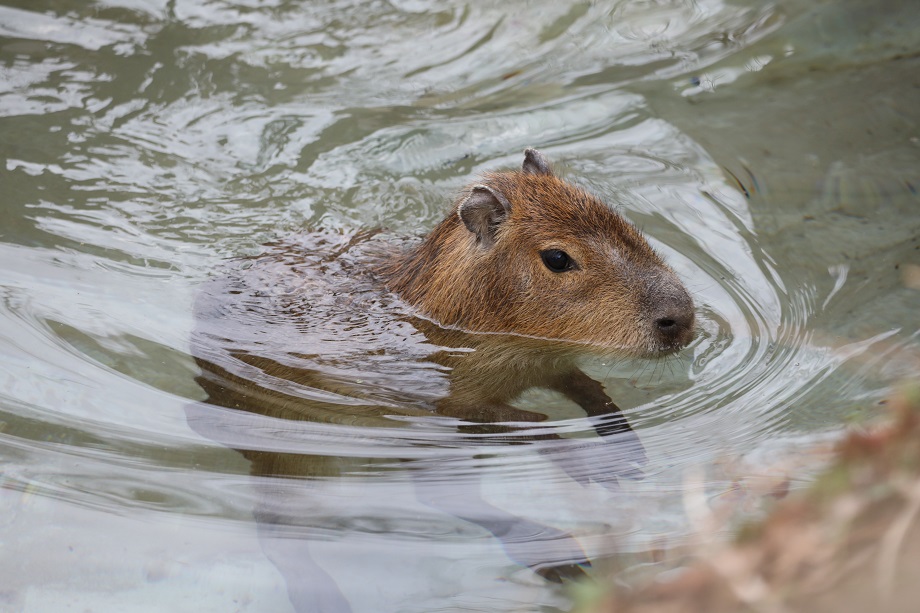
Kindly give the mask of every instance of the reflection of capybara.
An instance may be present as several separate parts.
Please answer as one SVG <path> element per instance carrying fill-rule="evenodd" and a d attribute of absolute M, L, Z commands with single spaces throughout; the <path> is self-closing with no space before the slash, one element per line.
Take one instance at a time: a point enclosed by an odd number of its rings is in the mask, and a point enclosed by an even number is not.
<path fill-rule="evenodd" d="M 440 324 L 478 332 L 507 332 L 542 338 L 562 339 L 619 348 L 633 355 L 654 356 L 680 349 L 692 339 L 694 318 L 693 302 L 685 288 L 633 225 L 591 195 L 555 177 L 542 153 L 528 148 L 521 171 L 487 174 L 481 183 L 472 186 L 418 248 L 386 265 L 384 271 L 391 289 Z"/>
<path fill-rule="evenodd" d="M 313 478 L 316 484 L 362 472 L 375 461 L 373 444 L 359 455 L 300 447 L 287 438 L 264 435 L 283 430 L 280 420 L 328 422 L 358 427 L 398 427 L 413 419 L 426 420 L 433 414 L 460 419 L 458 436 L 445 440 L 447 449 L 468 446 L 495 450 L 498 442 L 530 443 L 582 484 L 590 480 L 614 487 L 619 478 L 637 476 L 646 456 L 638 438 L 600 383 L 583 373 L 575 363 L 586 348 L 641 357 L 665 356 L 686 345 L 693 336 L 693 301 L 676 277 L 633 226 L 594 197 L 554 176 L 542 154 L 527 149 L 521 171 L 490 174 L 465 192 L 450 213 L 418 246 L 394 254 L 393 240 L 368 234 L 308 233 L 268 246 L 262 255 L 237 260 L 204 286 L 197 302 L 192 350 L 203 371 L 197 381 L 208 394 L 207 402 L 188 407 L 189 421 L 201 434 L 239 450 L 249 459 L 261 496 L 256 509 L 264 549 L 287 578 L 290 597 L 298 611 L 351 611 L 348 600 L 311 554 L 311 539 L 328 529 L 308 508 L 318 494 L 301 482 L 261 477 Z M 562 531 L 509 513 L 482 500 L 471 470 L 449 453 L 440 459 L 437 441 L 410 427 L 398 436 L 421 438 L 400 448 L 402 464 L 414 476 L 416 496 L 428 506 L 477 524 L 499 539 L 510 557 L 552 580 L 580 576 L 587 559 L 576 539 Z M 529 425 L 548 418 L 535 407 L 520 408 L 511 403 L 534 386 L 555 390 L 583 408 L 599 438 L 561 438 L 552 427 Z"/>

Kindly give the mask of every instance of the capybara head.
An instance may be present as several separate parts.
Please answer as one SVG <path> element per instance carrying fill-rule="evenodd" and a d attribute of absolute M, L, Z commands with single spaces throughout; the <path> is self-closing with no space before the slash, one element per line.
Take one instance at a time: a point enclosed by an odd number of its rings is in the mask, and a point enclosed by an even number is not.
<path fill-rule="evenodd" d="M 642 357 L 671 353 L 691 342 L 695 322 L 693 300 L 678 278 L 632 224 L 594 196 L 554 175 L 544 155 L 533 149 L 527 149 L 521 171 L 490 173 L 464 191 L 448 216 L 414 250 L 384 266 L 390 288 L 440 325 L 478 332 L 506 333 L 600 345 Z"/>

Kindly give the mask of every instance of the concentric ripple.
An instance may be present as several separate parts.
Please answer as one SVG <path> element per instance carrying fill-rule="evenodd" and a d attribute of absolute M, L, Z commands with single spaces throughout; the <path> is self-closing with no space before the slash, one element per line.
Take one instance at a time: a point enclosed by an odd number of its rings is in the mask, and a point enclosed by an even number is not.
<path fill-rule="evenodd" d="M 917 18 L 912 3 L 888 0 L 870 18 L 856 0 L 765 2 L 479 2 L 447 6 L 426 0 L 299 2 L 99 0 L 85 3 L 46 1 L 0 5 L 0 543 L 0 608 L 27 611 L 143 609 L 285 611 L 332 587 L 353 611 L 558 611 L 572 608 L 565 591 L 546 579 L 591 558 L 595 578 L 623 583 L 666 569 L 683 544 L 720 536 L 701 532 L 684 509 L 685 494 L 700 491 L 722 517 L 749 518 L 763 501 L 809 480 L 830 442 L 850 423 L 872 419 L 890 389 L 919 370 L 917 146 Z M 450 374 L 437 352 L 469 355 L 483 349 L 445 340 L 360 276 L 363 246 L 380 239 L 399 247 L 432 227 L 461 188 L 483 171 L 516 165 L 529 145 L 546 152 L 559 174 L 590 189 L 638 225 L 684 281 L 697 303 L 698 338 L 680 354 L 652 361 L 583 354 L 580 365 L 619 404 L 638 437 L 596 438 L 597 426 L 616 427 L 616 416 L 590 418 L 559 393 L 531 388 L 513 404 L 549 419 L 483 426 L 437 415 L 432 407 L 449 392 Z M 201 365 L 212 361 L 235 377 L 238 405 L 207 403 Z M 225 292 L 229 273 L 264 264 L 260 290 L 243 309 Z M 306 292 L 315 296 L 299 319 L 274 317 Z M 288 259 L 270 255 L 287 240 Z"/>

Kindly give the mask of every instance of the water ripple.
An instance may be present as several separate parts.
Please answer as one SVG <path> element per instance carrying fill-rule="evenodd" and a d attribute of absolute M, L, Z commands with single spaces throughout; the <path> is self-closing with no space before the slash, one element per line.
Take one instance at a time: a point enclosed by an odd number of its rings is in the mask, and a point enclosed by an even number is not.
<path fill-rule="evenodd" d="M 49 0 L 33 8 L 0 7 L 0 133 L 4 134 L 0 242 L 0 524 L 4 531 L 4 593 L 19 611 L 57 610 L 78 603 L 104 609 L 85 586 L 99 584 L 128 602 L 213 602 L 213 611 L 245 606 L 238 585 L 251 585 L 262 610 L 280 610 L 278 577 L 311 556 L 320 560 L 358 610 L 562 610 L 570 607 L 562 593 L 520 566 L 510 550 L 524 544 L 546 559 L 570 556 L 568 533 L 592 560 L 624 566 L 622 581 L 663 566 L 651 552 L 674 552 L 694 537 L 681 502 L 686 488 L 699 487 L 715 506 L 736 498 L 745 518 L 763 497 L 757 478 L 799 485 L 820 465 L 820 450 L 849 420 L 867 419 L 894 382 L 920 371 L 916 290 L 907 280 L 918 249 L 915 94 L 909 87 L 918 30 L 909 3 L 885 2 L 886 27 L 873 28 L 859 3 L 657 2 L 479 2 L 449 7 L 425 0 L 324 3 L 100 0 L 80 5 Z M 510 422 L 487 427 L 435 414 L 434 405 L 447 393 L 449 370 L 432 357 L 441 348 L 422 321 L 392 318 L 399 305 L 342 283 L 360 260 L 349 249 L 374 227 L 395 247 L 432 228 L 453 196 L 479 172 L 518 165 L 525 146 L 544 149 L 558 173 L 592 190 L 641 227 L 691 290 L 698 308 L 698 338 L 678 355 L 654 361 L 585 355 L 582 368 L 620 405 L 645 448 L 645 465 L 625 441 L 603 443 L 593 433 L 614 418 L 590 418 L 557 392 L 528 390 L 514 405 L 550 416 L 546 423 Z M 262 313 L 225 309 L 209 329 L 194 310 L 242 255 L 255 261 L 281 237 L 295 241 L 297 257 L 266 270 Z M 504 550 L 493 533 L 421 503 L 420 492 L 481 496 L 498 519 L 511 515 L 531 521 Z M 193 347 L 203 336 L 223 343 L 215 358 L 236 378 L 247 411 L 205 404 Z M 277 300 L 312 288 L 317 297 L 300 319 L 277 322 Z M 281 406 L 295 414 L 258 414 L 254 409 Z M 187 565 L 175 552 L 206 551 Z M 263 543 L 254 543 L 253 515 L 260 519 Z M 342 307 L 356 302 L 368 307 L 362 317 Z M 264 551 L 283 563 L 267 571 Z"/>

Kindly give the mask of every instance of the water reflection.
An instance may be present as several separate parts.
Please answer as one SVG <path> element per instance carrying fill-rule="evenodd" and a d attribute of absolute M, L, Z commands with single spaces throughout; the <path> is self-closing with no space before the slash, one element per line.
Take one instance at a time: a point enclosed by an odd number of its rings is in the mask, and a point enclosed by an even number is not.
<path fill-rule="evenodd" d="M 688 467 L 703 467 L 702 488 L 713 503 L 743 496 L 742 515 L 750 512 L 764 491 L 750 484 L 765 474 L 798 483 L 817 463 L 806 451 L 852 419 L 865 419 L 895 381 L 918 371 L 916 290 L 901 275 L 917 259 L 917 212 L 917 11 L 910 0 L 808 2 L 482 3 L 451 7 L 413 0 L 385 3 L 329 3 L 101 0 L 89 3 L 7 1 L 0 9 L 0 413 L 0 529 L 2 537 L 0 608 L 29 611 L 160 606 L 172 609 L 282 611 L 290 608 L 286 583 L 258 545 L 251 513 L 268 499 L 288 521 L 289 563 L 304 542 L 355 610 L 566 610 L 565 594 L 513 560 L 491 532 L 421 504 L 403 457 L 462 485 L 477 477 L 485 503 L 572 536 L 594 565 L 591 574 L 629 584 L 636 574 L 657 572 L 693 535 L 681 502 Z M 643 480 L 621 479 L 615 491 L 568 472 L 543 451 L 559 441 L 507 444 L 510 436 L 585 436 L 596 423 L 558 392 L 528 390 L 514 407 L 551 415 L 549 423 L 515 422 L 516 432 L 456 432 L 463 422 L 431 417 L 429 409 L 445 391 L 450 375 L 432 356 L 445 343 L 406 323 L 351 336 L 357 355 L 314 332 L 291 328 L 288 336 L 326 344 L 322 357 L 292 346 L 270 359 L 324 372 L 342 388 L 327 390 L 269 380 L 258 385 L 307 403 L 322 421 L 294 421 L 200 405 L 202 419 L 227 426 L 204 437 L 189 429 L 185 408 L 203 397 L 188 344 L 201 285 L 228 257 L 262 252 L 261 245 L 308 229 L 346 236 L 377 226 L 403 238 L 429 230 L 452 195 L 476 172 L 515 164 L 523 146 L 542 146 L 572 176 L 637 221 L 690 288 L 699 307 L 699 339 L 679 357 L 649 363 L 584 356 L 579 367 L 614 398 L 647 451 Z M 215 440 L 251 455 L 307 454 L 343 478 L 252 480 L 248 460 Z M 369 409 L 360 424 L 338 419 L 343 405 Z M 254 329 L 246 350 L 263 351 Z"/>
<path fill-rule="evenodd" d="M 508 463 L 495 459 L 516 457 L 514 479 L 544 479 L 523 452 L 509 453 L 507 447 L 527 443 L 531 454 L 543 454 L 581 484 L 592 480 L 614 488 L 619 479 L 638 477 L 646 460 L 642 445 L 600 384 L 575 367 L 579 348 L 560 343 L 495 335 L 475 335 L 444 329 L 423 320 L 405 318 L 405 305 L 392 305 L 380 282 L 368 273 L 374 235 L 309 234 L 275 245 L 257 258 L 240 262 L 206 286 L 199 301 L 194 353 L 204 372 L 198 381 L 208 394 L 207 403 L 230 411 L 196 405 L 188 408 L 189 421 L 199 433 L 239 450 L 250 462 L 259 498 L 256 508 L 263 548 L 287 579 L 292 601 L 298 610 L 351 611 L 348 592 L 341 592 L 314 552 L 317 540 L 384 530 L 391 540 L 433 539 L 440 531 L 437 510 L 480 526 L 500 540 L 509 558 L 554 581 L 584 577 L 581 566 L 590 564 L 578 541 L 564 531 L 508 512 L 481 498 L 481 471 L 505 472 Z M 429 507 L 420 531 L 418 510 L 390 509 L 386 517 L 365 516 L 369 507 L 360 508 L 361 518 L 350 522 L 348 512 L 330 511 L 326 484 L 347 477 L 372 477 L 377 484 L 389 481 L 398 467 L 410 474 L 418 500 Z M 552 388 L 575 402 L 594 418 L 583 425 L 604 438 L 588 441 L 562 438 L 552 427 L 539 427 L 548 415 L 508 404 L 529 388 Z M 304 421 L 341 424 L 335 428 L 298 427 Z M 319 433 L 334 443 L 314 444 Z"/>

